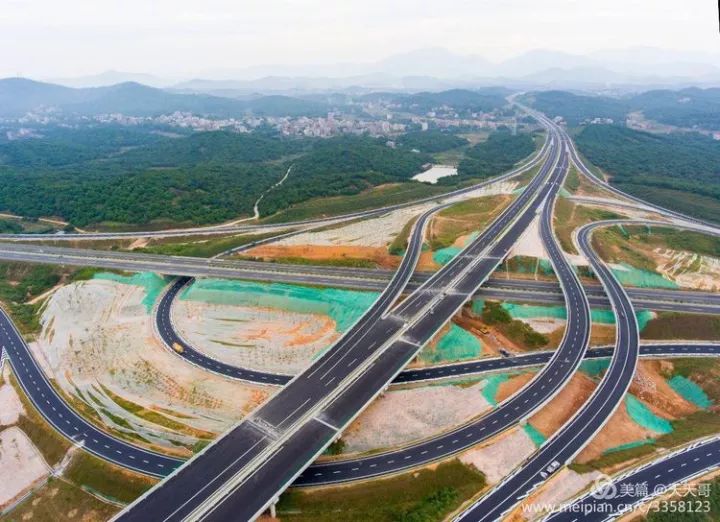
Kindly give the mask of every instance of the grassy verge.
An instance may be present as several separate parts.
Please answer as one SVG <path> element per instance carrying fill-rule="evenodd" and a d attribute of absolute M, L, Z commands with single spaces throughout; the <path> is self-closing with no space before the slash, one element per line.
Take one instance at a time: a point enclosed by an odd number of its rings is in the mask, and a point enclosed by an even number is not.
<path fill-rule="evenodd" d="M 391 243 L 388 248 L 389 253 L 393 255 L 402 255 L 408 246 L 409 238 L 415 222 L 417 221 L 417 218 L 413 218 L 406 223 L 398 234 Z"/>
<path fill-rule="evenodd" d="M 39 522 L 50 521 L 56 522 L 99 521 L 107 520 L 119 511 L 118 507 L 103 502 L 79 487 L 64 480 L 51 478 L 48 483 L 7 514 L 0 516 L 0 522 L 10 522 L 31 520 Z"/>
<path fill-rule="evenodd" d="M 156 254 L 197 257 L 211 257 L 230 249 L 239 247 L 255 241 L 278 235 L 278 232 L 270 232 L 265 234 L 243 235 L 211 239 L 206 239 L 192 242 L 172 243 L 165 243 L 150 245 L 133 251 L 140 252 Z"/>
<path fill-rule="evenodd" d="M 349 522 L 356 521 L 393 522 L 399 520 L 417 522 L 441 520 L 486 485 L 484 475 L 474 469 L 455 460 L 438 465 L 434 470 L 425 469 L 395 477 L 342 487 L 317 489 L 313 491 L 290 490 L 282 496 L 278 505 L 278 516 L 284 520 L 321 522 L 342 520 Z"/>
<path fill-rule="evenodd" d="M 657 312 L 657 317 L 649 321 L 641 333 L 641 339 L 667 340 L 682 339 L 707 340 L 720 340 L 720 316 L 672 312 Z"/>
<path fill-rule="evenodd" d="M 572 242 L 572 234 L 574 230 L 588 223 L 598 221 L 612 219 L 618 219 L 624 217 L 613 212 L 595 208 L 574 204 L 566 198 L 558 198 L 555 208 L 553 227 L 563 250 L 572 254 L 578 254 Z M 602 230 L 594 232 L 594 236 L 604 231 Z"/>
<path fill-rule="evenodd" d="M 164 428 L 190 436 L 202 439 L 211 439 L 215 437 L 213 433 L 201 430 L 195 429 L 185 424 L 176 421 L 163 414 L 145 407 L 115 394 L 105 386 L 100 385 L 106 395 L 112 399 L 116 404 L 133 415 Z"/>
<path fill-rule="evenodd" d="M 600 470 L 618 465 L 632 460 L 650 455 L 661 449 L 669 450 L 707 436 L 720 432 L 720 418 L 715 411 L 698 411 L 684 418 L 672 421 L 673 431 L 657 438 L 654 442 L 605 454 L 598 458 L 586 463 L 573 463 L 569 467 L 578 472 L 585 472 L 593 470 Z"/>
<path fill-rule="evenodd" d="M 623 463 L 655 453 L 657 449 L 652 443 L 646 445 L 638 446 L 617 451 L 605 454 L 598 458 L 586 463 L 579 463 L 573 462 L 568 467 L 572 470 L 578 473 L 585 473 L 606 468 L 610 468 Z"/>
<path fill-rule="evenodd" d="M 452 189 L 444 186 L 435 186 L 423 183 L 411 182 L 378 186 L 353 196 L 340 196 L 314 199 L 291 206 L 286 210 L 261 221 L 268 223 L 277 223 L 314 218 L 316 217 L 337 215 L 395 204 L 403 203 L 426 197 L 444 193 Z"/>
<path fill-rule="evenodd" d="M 482 228 L 498 215 L 511 201 L 512 197 L 508 195 L 501 195 L 476 198 L 457 203 L 438 213 L 435 217 L 428 238 L 431 248 L 436 250 L 450 246 L 461 236 Z"/>
<path fill-rule="evenodd" d="M 670 375 L 666 375 L 667 378 L 678 375 L 691 380 L 700 386 L 714 403 L 720 403 L 720 361 L 715 358 L 698 358 L 690 357 L 688 358 L 672 359 L 672 363 L 673 369 Z"/>
<path fill-rule="evenodd" d="M 123 503 L 129 503 L 153 486 L 157 481 L 149 477 L 131 472 L 102 460 L 85 452 L 78 452 L 74 454 L 71 462 L 65 471 L 64 476 L 69 480 L 79 486 L 112 501 Z"/>
<path fill-rule="evenodd" d="M 18 418 L 17 427 L 23 430 L 49 464 L 53 466 L 60 462 L 72 445 L 49 424 L 37 411 L 33 405 L 27 398 L 21 387 L 19 385 L 14 375 L 10 375 L 9 380 L 10 384 L 14 387 L 22 403 L 25 413 Z"/>

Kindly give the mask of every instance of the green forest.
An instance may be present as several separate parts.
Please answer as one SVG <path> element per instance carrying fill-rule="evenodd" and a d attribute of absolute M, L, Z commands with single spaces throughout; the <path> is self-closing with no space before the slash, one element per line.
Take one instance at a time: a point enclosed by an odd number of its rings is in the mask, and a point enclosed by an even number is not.
<path fill-rule="evenodd" d="M 268 193 L 264 198 L 260 213 L 265 216 L 284 209 L 293 204 L 320 196 L 353 195 L 371 187 L 386 183 L 408 181 L 414 175 L 422 171 L 424 165 L 432 160 L 429 156 L 401 149 L 394 149 L 385 145 L 385 140 L 344 136 L 327 140 L 316 144 L 311 150 L 292 162 L 292 173 L 281 187 Z"/>
<path fill-rule="evenodd" d="M 17 140 L 0 139 L 0 210 L 30 218 L 59 217 L 80 228 L 131 229 L 138 226 L 160 228 L 182 224 L 212 224 L 252 214 L 255 200 L 278 182 L 292 165 L 291 173 L 283 184 L 266 193 L 260 206 L 261 216 L 269 216 L 296 204 L 325 197 L 355 195 L 380 185 L 403 183 L 410 189 L 421 184 L 410 179 L 433 161 L 431 153 L 457 148 L 466 155 L 459 168 L 460 175 L 441 180 L 441 185 L 451 186 L 498 174 L 534 151 L 533 138 L 525 133 L 515 136 L 504 130 L 492 133 L 486 141 L 470 147 L 466 139 L 444 130 L 414 131 L 395 137 L 396 147 L 388 146 L 387 139 L 348 135 L 327 139 L 282 137 L 272 131 L 241 133 L 223 131 L 171 134 L 153 127 L 89 126 L 74 128 L 48 127 L 41 138 Z"/>
<path fill-rule="evenodd" d="M 602 169 L 612 177 L 611 182 L 619 188 L 642 198 L 698 217 L 720 221 L 720 142 L 704 135 L 692 133 L 675 133 L 667 135 L 651 134 L 617 126 L 603 125 L 591 125 L 584 128 L 575 139 L 581 152 L 593 163 Z"/>
<path fill-rule="evenodd" d="M 465 179 L 474 178 L 483 179 L 511 169 L 517 162 L 530 155 L 535 149 L 535 144 L 530 134 L 521 134 L 513 135 L 507 131 L 499 131 L 490 135 L 486 141 L 477 144 L 467 150 L 465 159 L 462 160 L 458 166 L 458 174 L 456 178 Z M 439 183 L 458 182 L 449 178 L 442 178 Z"/>
<path fill-rule="evenodd" d="M 50 131 L 44 138 L 0 142 L 0 209 L 28 217 L 55 216 L 65 218 L 78 227 L 100 224 L 111 226 L 183 223 L 203 224 L 218 222 L 251 213 L 256 198 L 283 177 L 289 166 L 293 165 L 292 175 L 285 184 L 269 193 L 263 202 L 262 213 L 267 215 L 294 203 L 321 196 L 355 194 L 370 187 L 388 182 L 405 181 L 421 170 L 430 157 L 404 149 L 392 149 L 382 140 L 359 137 L 343 137 L 324 140 L 304 139 L 285 139 L 260 133 L 206 132 L 171 138 L 143 129 L 90 127 Z"/>
<path fill-rule="evenodd" d="M 684 128 L 720 129 L 720 89 L 716 88 L 705 89 L 695 88 L 687 88 L 675 91 L 665 89 L 653 90 L 638 94 L 618 97 L 584 94 L 576 94 L 564 91 L 554 91 L 534 92 L 523 96 L 523 101 L 531 105 L 551 117 L 562 116 L 569 126 L 573 127 L 595 118 L 611 118 L 616 125 L 624 125 L 628 113 L 637 111 L 642 113 L 646 118 L 662 123 Z"/>

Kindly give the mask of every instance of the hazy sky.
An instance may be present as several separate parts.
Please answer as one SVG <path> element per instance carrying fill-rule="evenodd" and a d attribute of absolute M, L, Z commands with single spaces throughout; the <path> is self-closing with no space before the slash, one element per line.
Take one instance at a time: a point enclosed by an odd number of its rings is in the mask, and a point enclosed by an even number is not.
<path fill-rule="evenodd" d="M 459 53 L 478 54 L 495 61 L 532 49 L 560 49 L 576 53 L 641 45 L 674 49 L 720 51 L 717 4 L 712 0 L 371 0 L 0 0 L 0 76 L 56 77 L 97 73 L 109 69 L 179 76 L 195 76 L 214 69 L 239 68 L 262 64 L 295 64 L 374 61 L 393 54 L 426 47 L 443 47 Z"/>

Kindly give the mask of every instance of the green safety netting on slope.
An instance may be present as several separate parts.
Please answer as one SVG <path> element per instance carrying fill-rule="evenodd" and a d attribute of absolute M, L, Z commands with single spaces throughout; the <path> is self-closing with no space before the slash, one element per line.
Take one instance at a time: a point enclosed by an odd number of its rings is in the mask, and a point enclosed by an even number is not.
<path fill-rule="evenodd" d="M 536 447 L 542 446 L 547 439 L 544 435 L 528 422 L 524 424 L 523 428 L 524 430 Z"/>
<path fill-rule="evenodd" d="M 143 287 L 146 294 L 141 303 L 145 306 L 147 312 L 149 313 L 152 309 L 156 300 L 167 284 L 168 280 L 157 274 L 149 272 L 144 272 L 126 276 L 109 272 L 100 272 L 93 275 L 93 279 L 100 280 L 108 280 L 123 284 L 139 286 Z"/>
<path fill-rule="evenodd" d="M 650 444 L 656 440 L 652 438 L 648 438 L 623 444 L 609 448 L 602 453 L 607 454 L 612 453 Z"/>
<path fill-rule="evenodd" d="M 314 313 L 327 315 L 335 321 L 337 330 L 342 333 L 355 323 L 377 298 L 379 294 L 375 292 L 366 292 L 329 288 L 319 288 L 278 283 L 262 283 L 242 281 L 210 279 L 201 279 L 196 281 L 182 292 L 179 299 L 207 302 L 207 303 L 272 308 L 299 313 Z"/>
<path fill-rule="evenodd" d="M 583 372 L 592 377 L 600 376 L 603 372 L 607 370 L 610 364 L 610 358 L 602 359 L 588 360 L 582 361 L 578 369 Z"/>
<path fill-rule="evenodd" d="M 643 427 L 659 434 L 666 434 L 673 431 L 671 423 L 667 420 L 656 415 L 641 401 L 631 394 L 627 394 L 624 401 L 627 412 L 630 417 L 634 422 Z"/>
<path fill-rule="evenodd" d="M 534 305 L 503 302 L 502 307 L 515 319 L 541 319 L 545 318 L 560 319 L 567 320 L 567 312 L 565 307 L 560 305 Z M 615 318 L 613 312 L 607 309 L 591 309 L 591 318 L 593 322 L 601 324 L 615 324 Z M 636 311 L 636 315 L 641 332 L 649 321 L 653 319 L 652 312 L 645 310 Z M 472 309 L 473 313 L 480 315 L 484 306 L 484 300 L 480 299 L 475 299 L 472 303 Z"/>
<path fill-rule="evenodd" d="M 656 273 L 636 268 L 626 263 L 620 263 L 611 267 L 612 272 L 623 285 L 645 288 L 661 288 L 674 289 L 679 287 L 676 283 Z"/>
<path fill-rule="evenodd" d="M 706 409 L 712 405 L 712 401 L 700 386 L 691 380 L 683 376 L 677 375 L 669 379 L 668 383 L 675 392 L 688 401 L 703 409 Z"/>
<path fill-rule="evenodd" d="M 492 406 L 496 406 L 498 403 L 496 396 L 499 388 L 502 383 L 507 381 L 509 378 L 508 374 L 494 374 L 496 375 L 491 375 L 486 379 L 486 383 L 482 390 L 483 396 Z"/>
<path fill-rule="evenodd" d="M 479 231 L 474 231 L 464 241 L 463 247 L 451 246 L 434 251 L 432 257 L 434 262 L 440 265 L 445 265 L 461 252 L 465 246 L 466 246 L 471 242 L 479 235 Z"/>
<path fill-rule="evenodd" d="M 458 361 L 477 358 L 481 355 L 483 346 L 480 340 L 471 333 L 456 324 L 452 323 L 448 332 L 443 335 L 436 344 L 434 350 L 423 350 L 420 355 L 420 359 L 427 363 L 436 363 Z"/>

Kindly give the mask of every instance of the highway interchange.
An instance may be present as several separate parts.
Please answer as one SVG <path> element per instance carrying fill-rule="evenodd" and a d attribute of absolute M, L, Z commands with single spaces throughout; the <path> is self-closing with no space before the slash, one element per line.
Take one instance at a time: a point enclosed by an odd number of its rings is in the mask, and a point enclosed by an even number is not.
<path fill-rule="evenodd" d="M 149 451 L 112 437 L 84 420 L 56 393 L 6 314 L 0 314 L 3 356 L 7 355 L 22 387 L 45 418 L 61 432 L 92 453 L 144 474 L 171 476 L 120 514 L 119 520 L 252 519 L 260 513 L 290 484 L 307 485 L 346 481 L 393 472 L 443 458 L 513 426 L 549 401 L 574 373 L 583 357 L 611 357 L 611 364 L 599 387 L 579 412 L 518 469 L 461 515 L 461 520 L 496 520 L 573 458 L 609 418 L 628 389 L 639 355 L 717 355 L 719 346 L 711 343 L 640 346 L 631 297 L 642 307 L 646 302 L 654 309 L 680 310 L 684 307 L 717 314 L 718 299 L 709 293 L 640 291 L 629 297 L 605 264 L 594 255 L 589 240 L 593 229 L 613 223 L 596 223 L 582 228 L 576 239 L 607 294 L 597 287 L 582 285 L 559 248 L 552 231 L 552 207 L 571 160 L 590 176 L 564 132 L 544 120 L 551 136 L 543 149 L 544 165 L 519 197 L 453 261 L 431 276 L 411 282 L 428 220 L 439 206 L 422 215 L 414 227 L 403 262 L 371 309 L 315 364 L 295 378 L 234 367 L 212 360 L 180 338 L 172 327 L 171 304 L 187 279 L 177 279 L 159 302 L 155 319 L 158 333 L 168 345 L 183 343 L 183 356 L 194 364 L 230 377 L 285 386 L 276 396 L 187 463 Z M 560 291 L 554 283 L 529 282 L 543 303 L 564 299 L 568 312 L 566 332 L 558 350 L 419 370 L 402 370 L 419 350 L 485 282 L 536 215 L 540 214 L 541 237 L 560 282 Z M 525 388 L 487 415 L 451 432 L 413 446 L 370 457 L 311 466 L 303 471 L 391 381 L 402 382 L 540 365 L 545 365 Z M 282 282 L 337 281 L 343 272 L 281 267 L 254 267 L 238 261 L 157 258 L 131 260 L 132 266 L 176 275 L 230 277 L 266 280 L 267 274 L 281 274 Z M 128 254 L 115 252 L 61 252 L 54 247 L 1 244 L 0 259 L 88 265 L 89 256 L 111 268 L 128 268 Z M 682 481 L 718 465 L 718 458 L 698 465 L 699 452 L 720 456 L 716 440 L 656 461 L 636 473 L 652 469 L 655 482 Z M 615 312 L 618 325 L 616 347 L 587 350 L 590 326 L 589 305 L 609 303 Z M 489 298 L 523 293 L 516 282 L 494 281 L 477 294 Z M 707 231 L 710 225 L 672 212 L 669 216 Z M 375 275 L 358 274 L 358 281 L 384 281 Z M 392 308 L 404 290 L 414 289 L 408 298 Z M 215 226 L 197 233 L 215 233 Z M 554 517 L 572 521 L 561 512 Z M 353 218 L 377 215 L 357 213 Z M 592 496 L 578 502 L 592 502 Z"/>
<path fill-rule="evenodd" d="M 277 493 L 286 487 L 340 432 L 340 428 L 352 420 L 371 399 L 384 388 L 422 346 L 465 302 L 491 273 L 532 219 L 549 188 L 544 182 L 558 156 L 559 142 L 554 138 L 548 154 L 552 161 L 547 161 L 525 190 L 462 252 L 388 314 L 390 301 L 381 299 L 364 315 L 362 331 L 353 327 L 340 341 L 353 340 L 347 346 L 338 344 L 235 428 L 126 510 L 120 520 L 140 520 L 145 515 L 157 520 L 179 520 L 187 516 L 220 519 L 229 517 L 252 519 L 273 501 Z M 413 234 L 408 247 L 409 252 L 421 248 L 422 238 Z M 190 499 L 179 499 L 175 489 L 197 492 Z M 495 240 L 507 226 L 509 231 Z"/>

